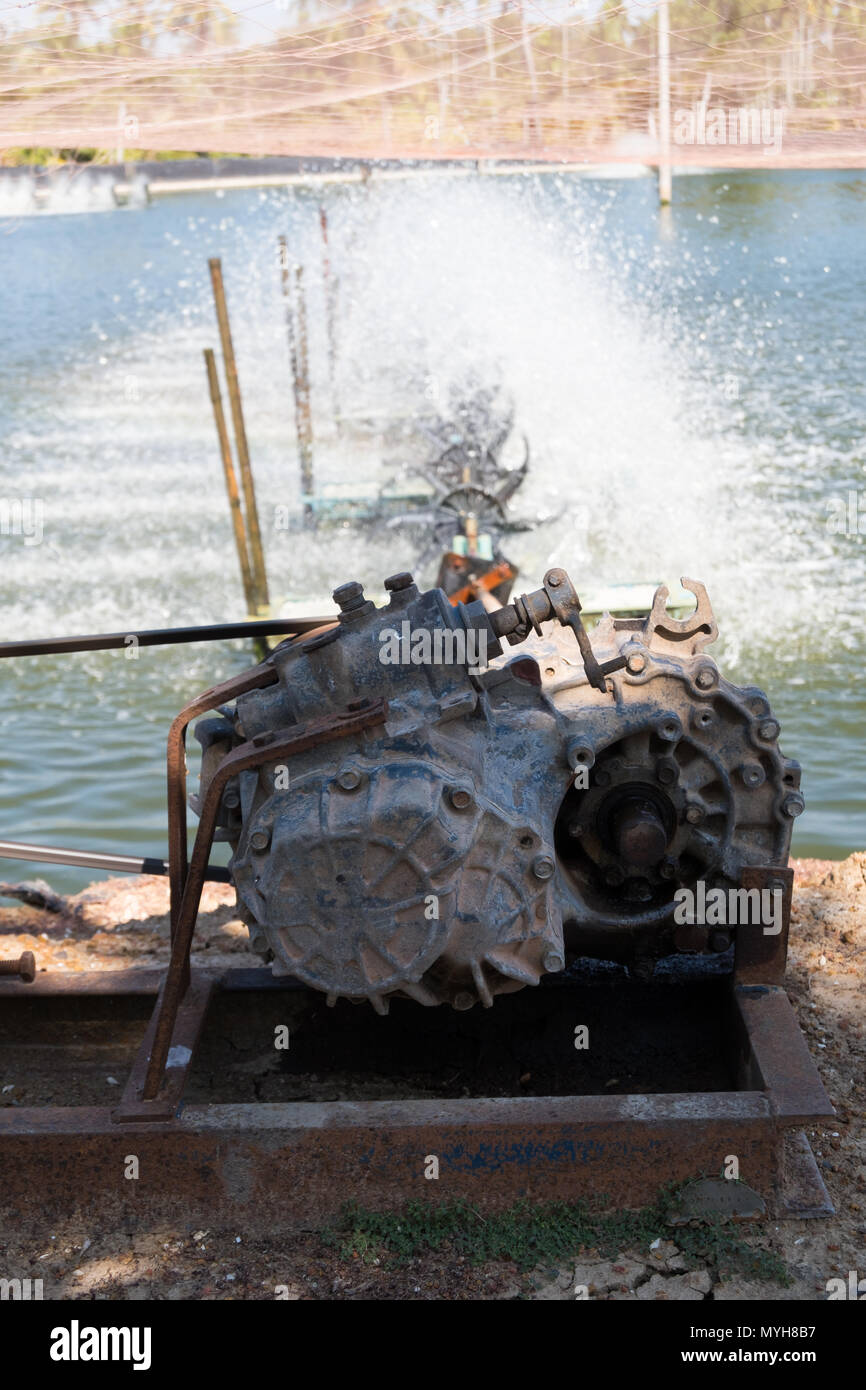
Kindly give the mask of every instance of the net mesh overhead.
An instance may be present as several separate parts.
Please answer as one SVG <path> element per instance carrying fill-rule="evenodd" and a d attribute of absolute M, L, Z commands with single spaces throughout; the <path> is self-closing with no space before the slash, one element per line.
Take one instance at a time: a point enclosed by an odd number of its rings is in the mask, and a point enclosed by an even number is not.
<path fill-rule="evenodd" d="M 650 160 L 657 149 L 658 3 L 507 3 L 464 5 L 345 4 L 276 0 L 237 5 L 166 0 L 114 4 L 93 0 L 43 0 L 13 5 L 0 0 L 0 149 L 91 150 L 103 155 L 179 151 L 399 158 L 483 157 L 585 161 Z M 866 155 L 866 8 L 845 1 L 803 0 L 796 4 L 768 0 L 672 0 L 669 10 L 673 154 L 676 163 L 862 164 Z"/>

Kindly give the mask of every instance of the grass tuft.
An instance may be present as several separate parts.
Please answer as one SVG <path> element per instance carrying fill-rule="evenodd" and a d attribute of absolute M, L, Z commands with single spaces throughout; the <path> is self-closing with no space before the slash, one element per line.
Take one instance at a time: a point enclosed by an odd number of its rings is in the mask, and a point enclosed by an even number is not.
<path fill-rule="evenodd" d="M 554 1202 L 535 1204 L 523 1200 L 502 1211 L 481 1212 L 463 1199 L 435 1203 L 414 1199 L 398 1211 L 376 1212 L 352 1202 L 345 1204 L 336 1222 L 322 1233 L 325 1243 L 340 1250 L 342 1258 L 399 1262 L 421 1253 L 446 1249 L 476 1265 L 495 1260 L 513 1262 L 522 1273 L 541 1265 L 557 1265 L 586 1251 L 597 1252 L 600 1259 L 610 1259 L 626 1251 L 647 1252 L 655 1239 L 671 1240 L 691 1262 L 710 1265 L 721 1277 L 733 1273 L 787 1285 L 790 1281 L 784 1262 L 773 1252 L 747 1244 L 736 1227 L 716 1217 L 673 1228 L 667 1220 L 675 1190 L 665 1189 L 654 1204 L 638 1210 L 596 1211 L 583 1202 Z"/>

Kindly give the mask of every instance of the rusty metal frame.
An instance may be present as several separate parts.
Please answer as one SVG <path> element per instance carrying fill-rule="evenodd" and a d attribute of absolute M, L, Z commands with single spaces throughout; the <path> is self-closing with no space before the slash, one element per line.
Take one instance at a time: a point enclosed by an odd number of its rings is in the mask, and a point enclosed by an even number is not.
<path fill-rule="evenodd" d="M 831 1119 L 834 1114 L 784 989 L 773 977 L 783 968 L 790 898 L 790 871 L 771 866 L 753 870 L 744 887 L 786 883 L 783 931 L 766 938 L 744 934 L 737 947 L 730 994 L 730 1031 L 737 1089 L 720 1092 L 652 1095 L 523 1097 L 312 1103 L 183 1104 L 182 1093 L 209 1003 L 216 993 L 300 990 L 299 981 L 274 978 L 268 969 L 197 970 L 188 989 L 179 990 L 189 950 L 220 790 L 206 804 L 180 906 L 168 974 L 154 970 L 41 975 L 31 986 L 10 977 L 0 979 L 0 997 L 156 996 L 156 1003 L 119 1107 L 11 1107 L 0 1109 L 0 1210 L 14 1220 L 26 1221 L 34 1189 L 40 1192 L 40 1214 L 68 1215 L 95 1203 L 129 1227 L 173 1215 L 182 1200 L 185 1220 L 238 1222 L 251 1231 L 332 1219 L 347 1198 L 393 1210 L 415 1194 L 434 1202 L 463 1196 L 479 1210 L 505 1207 L 516 1200 L 601 1199 L 613 1205 L 634 1206 L 655 1200 L 660 1187 L 718 1173 L 730 1152 L 739 1155 L 741 1177 L 764 1198 L 771 1217 L 828 1216 L 833 1209 L 801 1126 Z M 386 716 L 379 705 L 276 735 L 263 745 L 244 745 L 220 764 L 220 789 L 233 772 L 372 725 Z M 130 1185 L 119 1177 L 130 1151 L 140 1158 L 140 1180 Z M 438 1157 L 440 1182 L 424 1183 L 424 1167 L 430 1154 Z M 158 1036 L 171 1043 L 162 1065 L 154 1061 Z M 152 1099 L 143 1095 L 152 1069 L 161 1085 Z M 167 1002 L 170 979 L 178 995 L 174 1014 Z"/>
<path fill-rule="evenodd" d="M 0 1111 L 0 1208 L 24 1218 L 39 1191 L 39 1214 L 67 1215 L 97 1202 L 132 1222 L 174 1212 L 180 1197 L 186 1218 L 241 1220 L 271 1228 L 274 1220 L 328 1219 L 348 1196 L 392 1208 L 420 1191 L 431 1201 L 467 1196 L 481 1209 L 523 1198 L 606 1196 L 613 1204 L 632 1205 L 654 1198 L 660 1185 L 715 1171 L 731 1149 L 739 1153 L 742 1176 L 768 1198 L 775 1214 L 819 1215 L 833 1211 L 805 1138 L 791 1131 L 834 1114 L 783 988 L 793 872 L 774 865 L 744 871 L 743 888 L 783 888 L 783 929 L 775 935 L 737 931 L 731 993 L 731 1033 L 738 1052 L 738 1089 L 716 1093 L 230 1105 L 183 1105 L 183 1089 L 208 1007 L 217 990 L 299 989 L 297 980 L 275 980 L 266 968 L 190 974 L 190 950 L 222 792 L 230 776 L 384 723 L 388 706 L 364 702 L 338 714 L 246 742 L 222 759 L 205 797 L 191 859 L 187 858 L 185 735 L 192 719 L 240 695 L 275 683 L 278 675 L 269 660 L 197 697 L 174 719 L 167 747 L 171 953 L 168 969 L 39 976 L 32 984 L 0 977 L 0 997 L 156 995 L 155 1006 L 119 1106 L 3 1107 Z M 131 1145 L 146 1156 L 139 1184 L 117 1180 Z M 440 1183 L 423 1183 L 426 1154 L 440 1157 Z M 57 650 L 71 650 L 70 643 L 107 643 L 101 639 L 70 639 Z"/>
<path fill-rule="evenodd" d="M 731 985 L 732 1033 L 738 1054 L 737 1090 L 711 1093 L 493 1098 L 273 1104 L 189 1104 L 144 1123 L 140 1110 L 120 1127 L 110 1107 L 9 1107 L 0 1109 L 0 1207 L 9 1218 L 26 1219 L 37 1191 L 39 1215 L 69 1215 L 97 1203 L 101 1211 L 124 1221 L 124 1230 L 183 1210 L 185 1220 L 243 1222 L 249 1230 L 330 1220 L 347 1198 L 392 1210 L 414 1195 L 434 1202 L 463 1196 L 483 1211 L 521 1200 L 601 1198 L 626 1207 L 653 1201 L 663 1185 L 719 1172 L 727 1154 L 738 1154 L 741 1178 L 766 1198 L 770 1215 L 827 1215 L 833 1210 L 799 1127 L 834 1115 L 784 990 L 777 985 Z M 159 972 L 131 970 L 74 977 L 44 975 L 36 987 L 0 980 L 0 997 L 157 992 Z M 298 989 L 260 969 L 197 972 L 191 993 Z M 180 1075 L 168 1069 L 163 1111 L 178 1099 Z M 123 1181 L 123 1163 L 130 1152 L 139 1156 L 139 1181 Z M 426 1157 L 438 1156 L 440 1181 L 424 1182 Z M 174 1045 L 192 1040 L 181 1016 Z M 194 1002 L 187 1023 L 202 1012 Z"/>
<path fill-rule="evenodd" d="M 190 951 L 222 794 L 229 779 L 241 772 L 291 757 L 314 746 L 358 734 L 386 721 L 387 702 L 362 700 L 353 707 L 289 729 L 257 735 L 231 752 L 219 763 L 204 797 L 191 859 L 187 866 L 184 736 L 191 719 L 235 696 L 273 683 L 277 674 L 266 662 L 243 675 L 211 689 L 186 706 L 171 726 L 168 743 L 169 860 L 172 895 L 170 962 L 149 1029 L 122 1102 L 114 1114 L 118 1123 L 147 1118 L 164 1118 L 176 1109 L 192 1050 L 185 1037 L 195 1038 L 201 1028 L 210 992 L 190 989 Z M 170 1051 L 178 1048 L 172 1078 L 160 1096 Z"/>

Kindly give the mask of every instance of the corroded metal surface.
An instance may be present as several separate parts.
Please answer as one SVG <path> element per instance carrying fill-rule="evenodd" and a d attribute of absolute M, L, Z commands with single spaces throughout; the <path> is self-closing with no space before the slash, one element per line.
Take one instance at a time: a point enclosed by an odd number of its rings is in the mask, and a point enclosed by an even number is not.
<path fill-rule="evenodd" d="M 705 651 L 718 632 L 704 585 L 686 579 L 697 605 L 680 621 L 669 616 L 662 586 L 646 618 L 603 618 L 589 637 L 580 620 L 580 600 L 564 570 L 553 568 L 540 588 L 498 608 L 488 600 L 454 604 L 440 589 L 420 594 L 408 572 L 387 578 L 388 605 L 378 609 L 355 581 L 334 590 L 341 617 L 330 629 L 278 648 L 267 663 L 271 675 L 196 729 L 203 746 L 201 799 L 239 744 L 322 717 L 358 694 L 389 702 L 383 727 L 331 750 L 314 747 L 298 756 L 283 779 L 275 757 L 231 777 L 218 811 L 217 833 L 232 846 L 231 871 L 253 947 L 280 974 L 298 976 L 329 999 L 363 999 L 385 1014 L 394 995 L 465 1009 L 538 981 L 581 956 L 617 961 L 649 974 L 658 960 L 678 952 L 723 953 L 738 940 L 738 970 L 757 980 L 772 961 L 777 981 L 785 949 L 756 923 L 677 915 L 679 893 L 738 892 L 748 870 L 785 871 L 794 817 L 802 810 L 799 767 L 778 749 L 779 726 L 762 691 L 727 682 Z M 179 860 L 180 779 L 171 790 L 172 842 Z"/>
<path fill-rule="evenodd" d="M 791 867 L 745 866 L 741 878 L 741 885 L 746 892 L 778 894 L 782 902 L 777 931 L 765 931 L 761 924 L 744 924 L 738 928 L 735 941 L 735 976 L 740 983 L 781 984 L 785 977 L 794 874 Z"/>
<path fill-rule="evenodd" d="M 116 1127 L 107 1109 L 19 1111 L 0 1115 L 0 1167 L 4 1210 L 25 1209 L 38 1189 L 42 1212 L 69 1213 L 74 1206 L 98 1202 L 102 1210 L 115 1206 L 132 1220 L 183 1211 L 184 1219 L 240 1219 L 260 1229 L 278 1220 L 316 1221 L 329 1219 L 349 1197 L 379 1208 L 395 1208 L 414 1196 L 433 1201 L 465 1197 L 486 1209 L 518 1201 L 607 1197 L 612 1205 L 639 1205 L 654 1198 L 665 1183 L 687 1180 L 736 1151 L 752 1187 L 773 1191 L 781 1176 L 779 1143 L 764 1096 L 693 1095 L 681 1097 L 597 1097 L 584 1099 L 425 1101 L 279 1105 L 188 1106 L 177 1121 Z M 124 1161 L 129 1154 L 138 1156 L 140 1176 L 134 1185 L 124 1180 Z M 424 1180 L 430 1157 L 438 1159 L 438 1180 Z"/>
<path fill-rule="evenodd" d="M 800 1125 L 833 1114 L 783 989 L 741 985 L 731 993 L 731 1007 L 740 1031 L 740 1090 L 683 1094 L 558 1096 L 274 1104 L 188 1104 L 176 1118 L 118 1125 L 108 1107 L 10 1107 L 0 1110 L 0 1207 L 6 1220 L 26 1218 L 38 1190 L 40 1217 L 70 1215 L 95 1203 L 130 1227 L 183 1211 L 184 1221 L 242 1221 L 253 1231 L 281 1222 L 305 1224 L 329 1219 L 349 1197 L 379 1208 L 393 1208 L 415 1196 L 432 1202 L 464 1196 L 481 1209 L 505 1206 L 522 1197 L 532 1200 L 604 1198 L 612 1205 L 634 1206 L 654 1199 L 662 1186 L 721 1170 L 728 1155 L 738 1155 L 741 1177 L 776 1210 L 793 1213 L 797 1195 L 784 1187 L 793 1172 L 801 1187 L 801 1209 L 822 1209 L 799 1138 L 796 1163 L 785 1149 L 786 1134 Z M 249 989 L 279 987 L 262 971 L 229 973 L 219 987 Z M 133 1184 L 124 1175 L 129 1155 L 139 1158 L 139 1177 Z M 432 1157 L 438 1162 L 438 1180 L 426 1179 Z M 124 972 L 124 988 L 135 989 L 134 972 Z"/>

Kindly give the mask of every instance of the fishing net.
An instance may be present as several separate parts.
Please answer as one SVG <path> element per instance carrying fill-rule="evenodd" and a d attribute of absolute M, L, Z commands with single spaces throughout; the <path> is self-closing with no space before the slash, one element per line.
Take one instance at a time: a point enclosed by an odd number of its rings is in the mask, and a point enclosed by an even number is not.
<path fill-rule="evenodd" d="M 0 149 L 94 150 L 102 161 L 170 151 L 262 155 L 443 158 L 556 159 L 578 162 L 650 160 L 658 144 L 659 3 L 513 0 L 504 3 L 354 4 L 267 0 L 230 4 L 174 0 L 33 0 L 10 4 L 0 1 Z M 774 3 L 770 0 L 670 0 L 671 145 L 676 164 L 860 164 L 866 152 L 866 9 L 845 0 Z"/>

